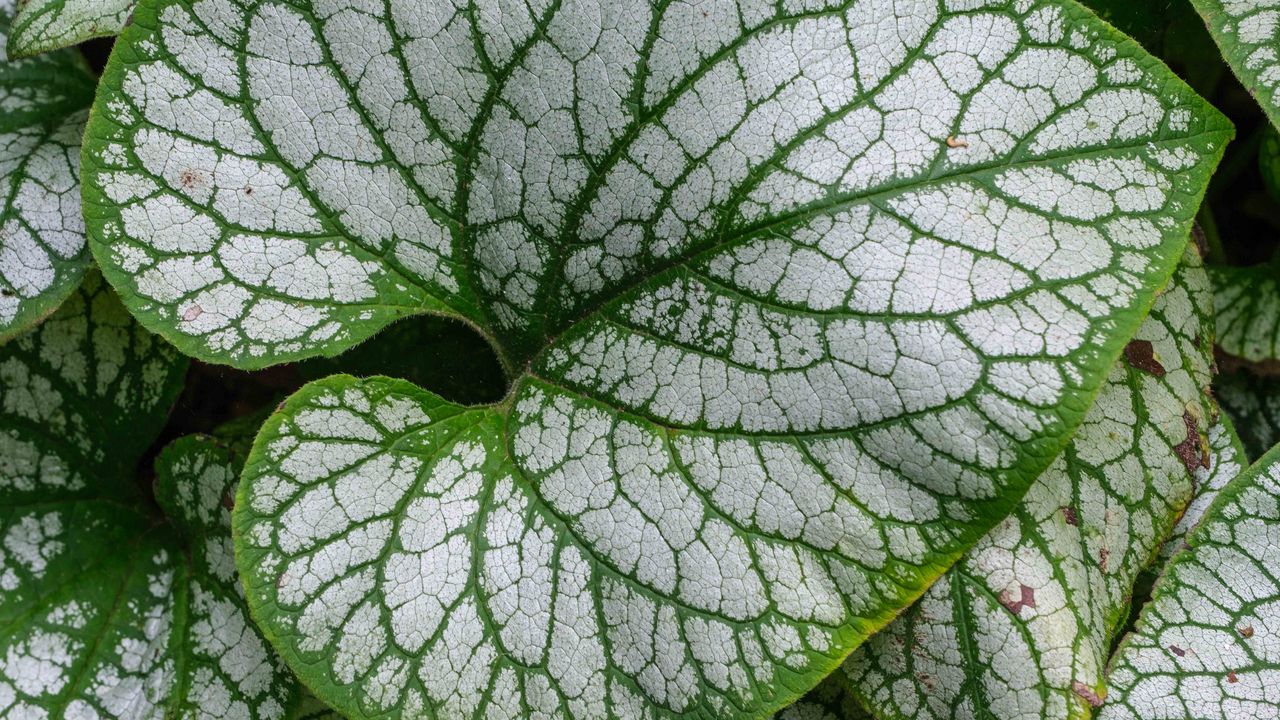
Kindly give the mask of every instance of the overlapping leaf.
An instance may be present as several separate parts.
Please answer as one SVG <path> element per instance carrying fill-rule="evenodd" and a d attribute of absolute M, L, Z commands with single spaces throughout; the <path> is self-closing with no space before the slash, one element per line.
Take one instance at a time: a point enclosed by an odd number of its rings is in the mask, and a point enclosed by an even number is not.
<path fill-rule="evenodd" d="M 140 320 L 202 358 L 251 367 L 347 349 L 405 313 L 460 315 L 489 334 L 514 378 L 510 397 L 492 408 L 462 409 L 400 382 L 325 380 L 295 398 L 261 436 L 244 493 L 260 502 L 241 511 L 241 560 L 260 619 L 287 660 L 322 697 L 354 715 L 479 714 L 553 707 L 569 715 L 766 714 L 798 697 L 913 597 L 1007 511 L 1059 451 L 1177 259 L 1208 174 L 1232 130 L 1226 122 L 1136 46 L 1073 3 L 852 0 L 820 4 L 632 2 L 343 4 L 160 0 L 141 4 L 107 68 L 84 152 L 93 250 Z M 461 499 L 445 539 L 407 537 L 413 508 L 454 497 Z M 491 552 L 490 531 L 551 553 Z M 469 674 L 472 655 L 492 658 L 492 673 Z"/>
<path fill-rule="evenodd" d="M 0 343 L 15 336 L 50 314 L 79 285 L 92 261 L 85 240 L 80 201 L 79 172 L 80 141 L 95 82 L 79 55 L 68 50 L 33 60 L 15 62 L 5 61 L 3 52 L 13 10 L 12 0 L 0 0 Z"/>
<path fill-rule="evenodd" d="M 1212 356 L 1212 294 L 1197 254 L 1192 252 L 1112 371 L 1095 404 L 1067 450 L 1033 486 L 1020 506 L 978 544 L 905 615 L 857 651 L 844 667 L 852 690 L 880 718 L 1028 720 L 1087 718 L 1105 695 L 1103 672 L 1114 633 L 1129 614 L 1129 598 L 1137 575 L 1148 565 L 1188 504 L 1200 481 L 1211 487 L 1221 475 L 1210 474 L 1210 448 L 1231 450 L 1221 430 L 1213 447 L 1206 436 L 1216 412 L 1208 389 Z M 1238 457 L 1215 457 L 1215 473 L 1224 465 L 1238 468 Z"/>
<path fill-rule="evenodd" d="M 1248 372 L 1236 372 L 1219 376 L 1215 381 L 1215 391 L 1225 413 L 1232 418 L 1234 426 L 1239 429 L 1239 435 L 1249 461 L 1254 462 L 1280 441 L 1280 379 L 1273 377 L 1261 377 Z"/>
<path fill-rule="evenodd" d="M 1109 673 L 1110 693 L 1099 720 L 1229 720 L 1274 717 L 1280 702 L 1280 633 L 1280 579 L 1275 572 L 1280 563 L 1280 450 L 1274 450 L 1224 489 L 1188 540 L 1188 547 L 1173 558 L 1154 590 L 1152 601 L 1144 608 L 1135 631 L 1122 642 Z"/>
<path fill-rule="evenodd" d="M 115 35 L 125 26 L 134 5 L 134 0 L 24 0 L 18 8 L 8 32 L 8 57 L 12 59 L 29 57 L 78 44 L 93 38 Z"/>
<path fill-rule="evenodd" d="M 1280 125 L 1280 9 L 1270 0 L 1190 0 L 1204 19 L 1210 33 L 1217 42 L 1223 56 L 1246 88 L 1257 100 L 1273 124 Z"/>
<path fill-rule="evenodd" d="M 1269 263 L 1250 267 L 1211 267 L 1211 277 L 1214 285 L 1218 330 L 1218 343 L 1226 353 L 1254 363 L 1265 363 L 1280 360 L 1280 271 Z"/>
<path fill-rule="evenodd" d="M 1194 495 L 1171 534 L 1160 548 L 1160 564 L 1154 569 L 1158 572 L 1166 561 L 1182 548 L 1186 537 L 1199 523 L 1210 506 L 1224 487 L 1241 474 L 1248 465 L 1250 460 L 1229 416 L 1221 413 L 1208 431 L 1209 467 L 1197 467 L 1194 476 Z"/>
<path fill-rule="evenodd" d="M 186 363 L 172 348 L 134 323 L 96 273 L 53 317 L 0 350 L 0 716 L 28 720 L 75 718 L 215 718 L 257 720 L 302 717 L 297 683 L 252 624 L 236 578 L 231 546 L 229 504 L 240 467 L 227 450 L 206 439 L 185 438 L 166 449 L 157 462 L 156 495 L 170 522 L 159 524 L 149 515 L 136 483 L 134 465 L 157 434 L 180 387 Z"/>

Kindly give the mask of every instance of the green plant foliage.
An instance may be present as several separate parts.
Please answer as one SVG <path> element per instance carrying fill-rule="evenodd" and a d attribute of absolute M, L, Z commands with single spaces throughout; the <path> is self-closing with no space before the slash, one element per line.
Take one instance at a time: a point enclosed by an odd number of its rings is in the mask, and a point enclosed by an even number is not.
<path fill-rule="evenodd" d="M 1271 0 L 1189 0 L 1202 16 L 1210 33 L 1217 42 L 1223 56 L 1249 92 L 1254 96 L 1274 125 L 1280 122 L 1280 29 L 1275 12 L 1275 6 Z"/>
<path fill-rule="evenodd" d="M 1152 600 L 1143 610 L 1136 629 L 1121 645 L 1109 673 L 1111 689 L 1099 720 L 1180 720 L 1187 718 L 1232 720 L 1272 715 L 1277 705 L 1276 659 L 1280 644 L 1275 629 L 1280 622 L 1280 581 L 1274 571 L 1280 564 L 1280 505 L 1280 452 L 1277 448 L 1226 486 L 1189 538 L 1188 547 L 1173 558 L 1154 590 Z"/>
<path fill-rule="evenodd" d="M 1250 462 L 1254 462 L 1280 441 L 1280 378 L 1262 376 L 1246 371 L 1220 375 L 1215 381 L 1215 392 L 1225 413 L 1232 418 Z"/>
<path fill-rule="evenodd" d="M 23 720 L 872 720 L 1280 720 L 1272 625 L 1280 627 L 1280 581 L 1273 577 L 1280 499 L 1280 259 L 1280 112 L 1280 0 L 140 0 L 0 0 L 0 718 Z"/>
<path fill-rule="evenodd" d="M 1219 347 L 1227 354 L 1252 363 L 1267 363 L 1280 361 L 1280 269 L 1273 262 L 1244 268 L 1220 266 L 1209 268 L 1214 289 Z"/>
<path fill-rule="evenodd" d="M 0 607 L 0 717 L 28 720 L 159 717 L 246 720 L 321 718 L 322 706 L 304 694 L 250 621 L 231 555 L 230 504 L 243 460 L 210 438 L 186 437 L 166 447 L 155 462 L 155 497 L 167 521 L 158 524 L 137 482 L 135 465 L 159 430 L 180 388 L 187 362 L 169 346 L 137 326 L 95 272 L 56 314 L 35 329 L 0 348 Z"/>
<path fill-rule="evenodd" d="M 79 148 L 88 108 L 93 95 L 94 80 L 79 55 L 68 50 L 33 60 L 15 62 L 5 61 L 3 51 L 12 13 L 11 0 L 0 0 L 0 343 L 20 334 L 52 313 L 79 285 L 92 261 L 85 240 L 79 197 Z"/>
<path fill-rule="evenodd" d="M 1045 720 L 1089 717 L 1106 693 L 1103 674 L 1114 632 L 1129 615 L 1128 602 L 1136 577 L 1148 565 L 1191 501 L 1198 479 L 1210 479 L 1210 425 L 1217 412 L 1208 390 L 1212 352 L 1212 294 L 1197 254 L 1189 250 L 1187 260 L 1113 369 L 1094 406 L 1068 448 L 1034 485 L 1016 510 L 981 541 L 909 611 L 856 652 L 844 667 L 853 692 L 881 718 L 958 719 L 972 717 L 977 707 L 991 720 Z"/>
<path fill-rule="evenodd" d="M 134 0 L 21 0 L 11 26 L 5 29 L 8 34 L 7 56 L 12 59 L 29 57 L 72 46 L 93 38 L 115 35 L 124 27 L 134 6 Z"/>
<path fill-rule="evenodd" d="M 574 716 L 769 714 L 811 687 L 1003 517 L 1063 446 L 1177 261 L 1208 178 L 1232 127 L 1148 54 L 1075 4 L 1057 1 L 901 10 L 844 3 L 819 8 L 767 4 L 728 12 L 622 0 L 504 8 L 484 3 L 336 7 L 143 2 L 106 68 L 85 147 L 87 216 L 94 253 L 139 320 L 198 358 L 250 368 L 345 351 L 408 313 L 459 316 L 483 330 L 511 375 L 510 395 L 497 405 L 465 409 L 408 383 L 332 378 L 305 388 L 263 429 L 247 472 L 237 552 L 259 620 L 283 656 L 321 698 L 356 717 L 559 712 Z M 441 539 L 408 537 L 413 507 L 453 501 L 461 503 Z M 547 554 L 493 550 L 519 537 Z M 471 656 L 490 659 L 478 675 L 459 671 Z"/>

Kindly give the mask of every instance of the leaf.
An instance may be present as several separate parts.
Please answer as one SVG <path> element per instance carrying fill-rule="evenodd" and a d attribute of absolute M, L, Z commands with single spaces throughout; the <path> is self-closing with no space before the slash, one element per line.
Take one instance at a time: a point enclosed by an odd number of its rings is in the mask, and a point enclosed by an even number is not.
<path fill-rule="evenodd" d="M 1188 547 L 1174 557 L 1154 590 L 1152 601 L 1144 608 L 1136 628 L 1119 647 L 1108 674 L 1111 689 L 1099 720 L 1196 718 L 1202 720 L 1268 717 L 1276 708 L 1276 659 L 1280 646 L 1275 627 L 1280 626 L 1280 583 L 1273 570 L 1280 565 L 1280 507 L 1276 506 L 1280 490 L 1280 450 L 1274 450 L 1226 486 L 1188 540 Z"/>
<path fill-rule="evenodd" d="M 70 497 L 47 485 L 44 493 L 9 509 L 0 526 L 9 555 L 0 565 L 7 594 L 0 599 L 0 617 L 8 627 L 0 635 L 0 714 L 25 718 L 140 718 L 145 717 L 321 720 L 337 717 L 302 690 L 250 621 L 232 558 L 229 506 L 241 464 L 210 438 L 188 436 L 168 446 L 157 460 L 156 496 L 171 523 L 159 525 L 107 492 Z"/>
<path fill-rule="evenodd" d="M 1225 413 L 1230 416 L 1235 427 L 1239 429 L 1240 438 L 1247 452 L 1247 461 L 1254 462 L 1280 441 L 1280 378 L 1258 376 L 1246 371 L 1238 372 L 1220 375 L 1215 381 L 1215 392 Z"/>
<path fill-rule="evenodd" d="M 1255 98 L 1273 124 L 1280 124 L 1280 54 L 1276 51 L 1280 43 L 1280 16 L 1271 0 L 1190 0 L 1200 14 L 1227 62 L 1245 87 Z"/>
<path fill-rule="evenodd" d="M 1271 263 L 1247 267 L 1210 266 L 1210 276 L 1215 292 L 1215 312 L 1217 317 L 1218 343 L 1222 350 L 1228 354 L 1252 363 L 1266 363 L 1280 361 L 1280 279 L 1276 268 Z"/>
<path fill-rule="evenodd" d="M 392 2 L 390 9 L 209 1 L 142 3 L 110 60 L 85 144 L 87 214 L 95 252 L 139 319 L 197 356 L 250 368 L 348 349 L 406 313 L 460 315 L 490 337 L 513 381 L 501 404 L 465 410 L 404 383 L 339 379 L 311 385 L 266 426 L 249 467 L 246 498 L 278 491 L 314 503 L 315 534 L 293 539 L 291 504 L 242 510 L 238 552 L 258 618 L 286 660 L 325 701 L 352 715 L 412 715 L 418 701 L 468 716 L 492 699 L 526 710 L 555 701 L 569 714 L 768 714 L 797 698 L 917 595 L 1008 510 L 1061 449 L 1179 257 L 1208 174 L 1232 128 L 1138 47 L 1074 4 L 773 4 L 694 9 L 682 3 L 568 2 L 534 6 Z M 438 460 L 406 452 L 404 442 L 483 469 L 456 521 L 482 529 L 524 504 L 507 530 L 562 553 L 526 559 L 538 574 L 500 598 L 484 591 L 485 573 L 514 571 L 514 560 L 484 559 L 482 539 L 456 534 L 457 554 L 428 556 L 393 589 L 379 586 L 414 501 L 432 502 Z M 295 587 L 285 567 L 346 546 L 381 548 L 368 566 L 342 554 L 326 569 L 339 585 Z M 524 618 L 550 629 L 558 611 L 583 613 L 578 647 L 521 632 Z M 492 653 L 499 676 L 476 679 L 436 654 L 450 647 Z M 378 500 L 357 523 L 328 491 L 343 482 Z M 365 614 L 334 625 L 294 626 L 339 601 Z M 594 616 L 610 608 L 631 608 L 647 635 Z M 402 463 L 409 478 L 389 486 L 377 463 Z M 351 442 L 374 464 L 343 465 Z"/>
<path fill-rule="evenodd" d="M 1224 413 L 1220 415 L 1209 429 L 1208 438 L 1209 467 L 1197 467 L 1194 474 L 1194 496 L 1172 532 L 1160 549 L 1160 567 L 1182 547 L 1185 538 L 1200 521 L 1221 490 L 1241 473 L 1250 462 L 1245 450 L 1228 415 Z"/>
<path fill-rule="evenodd" d="M 4 36 L 8 32 L 12 8 L 8 0 L 0 0 L 0 343 L 13 338 L 48 316 L 78 287 L 91 263 L 80 210 L 79 159 L 80 139 L 96 82 L 81 57 L 69 50 L 30 61 L 8 62 L 3 59 Z"/>
<path fill-rule="evenodd" d="M 51 497 L 109 496 L 126 499 L 136 495 L 135 472 L 137 462 L 160 431 L 169 409 L 179 393 L 187 363 L 171 347 L 144 331 L 134 322 L 98 273 L 92 272 L 55 314 L 33 330 L 0 347 L 0 508 Z"/>
<path fill-rule="evenodd" d="M 903 616 L 856 651 L 844 667 L 852 692 L 880 718 L 1027 720 L 1086 718 L 1104 695 L 1103 671 L 1114 634 L 1126 619 L 1135 578 L 1151 561 L 1187 505 L 1210 460 L 1206 431 L 1216 411 L 1207 390 L 1212 359 L 1211 293 L 1197 254 L 1189 249 L 1186 261 L 1110 374 L 1096 402 L 1067 450 L 1034 484 L 1019 507 L 971 550 Z"/>
<path fill-rule="evenodd" d="M 94 38 L 117 35 L 125 25 L 135 4 L 133 0 L 26 0 L 20 3 L 8 33 L 8 56 L 12 59 L 30 57 L 75 45 Z"/>

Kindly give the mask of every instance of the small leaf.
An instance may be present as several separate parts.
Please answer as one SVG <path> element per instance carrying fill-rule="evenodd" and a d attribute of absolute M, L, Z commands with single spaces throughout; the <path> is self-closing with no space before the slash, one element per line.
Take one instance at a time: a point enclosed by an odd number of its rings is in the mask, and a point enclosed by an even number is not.
<path fill-rule="evenodd" d="M 1219 347 L 1228 354 L 1252 363 L 1268 363 L 1280 361 L 1280 272 L 1272 263 L 1248 267 L 1212 266 L 1209 274 L 1214 287 Z"/>
<path fill-rule="evenodd" d="M 1276 49 L 1280 44 L 1280 17 L 1272 0 L 1190 0 L 1200 14 L 1227 62 L 1247 90 L 1254 96 L 1274 126 L 1280 123 L 1280 56 Z"/>
<path fill-rule="evenodd" d="M 1278 703 L 1276 681 L 1280 651 L 1280 581 L 1275 570 L 1280 564 L 1280 449 L 1276 449 L 1226 486 L 1189 537 L 1186 549 L 1173 557 L 1142 612 L 1136 628 L 1121 644 L 1109 670 L 1110 692 L 1098 720 L 1232 720 L 1273 716 Z"/>
<path fill-rule="evenodd" d="M 7 0 L 0 0 L 0 343 L 20 334 L 49 315 L 78 287 L 92 261 L 85 240 L 80 201 L 79 170 L 80 141 L 96 82 L 81 57 L 68 50 L 30 61 L 11 62 L 4 60 L 4 36 L 8 31 L 12 8 Z"/>
<path fill-rule="evenodd" d="M 1256 375 L 1244 370 L 1221 375 L 1215 380 L 1215 391 L 1223 410 L 1232 420 L 1246 451 L 1248 462 L 1254 462 L 1280 441 L 1280 378 Z"/>
<path fill-rule="evenodd" d="M 29 57 L 75 45 L 94 38 L 115 35 L 124 27 L 134 6 L 134 0 L 26 0 L 20 3 L 8 33 L 8 56 L 12 59 Z"/>
<path fill-rule="evenodd" d="M 910 610 L 857 651 L 844 666 L 852 690 L 879 718 L 927 720 L 972 718 L 976 707 L 991 720 L 1063 720 L 1086 717 L 1105 695 L 1103 672 L 1113 636 L 1127 616 L 1135 577 L 1146 567 L 1186 507 L 1197 484 L 1214 476 L 1200 462 L 1210 448 L 1202 434 L 1215 410 L 1206 390 L 1211 375 L 1211 293 L 1197 254 L 1191 252 L 1135 337 L 1147 351 L 1119 360 L 1069 448 L 1032 487 L 1019 507 L 979 543 Z M 1213 470 L 1233 461 L 1217 457 Z M 1162 372 L 1153 372 L 1152 358 L 1158 358 Z"/>
<path fill-rule="evenodd" d="M 187 361 L 160 339 L 141 330 L 97 272 L 91 272 L 79 289 L 43 324 L 0 347 L 0 505 L 46 499 L 53 493 L 66 498 L 107 495 L 124 501 L 136 496 L 135 465 L 158 434 L 180 390 Z"/>

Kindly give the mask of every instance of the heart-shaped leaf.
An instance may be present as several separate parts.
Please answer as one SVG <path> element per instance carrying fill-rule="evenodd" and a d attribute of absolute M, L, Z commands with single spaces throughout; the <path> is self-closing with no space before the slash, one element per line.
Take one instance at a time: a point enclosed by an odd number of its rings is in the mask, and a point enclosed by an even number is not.
<path fill-rule="evenodd" d="M 85 240 L 80 200 L 79 169 L 80 140 L 96 82 L 81 57 L 72 51 L 59 52 L 38 59 L 16 62 L 5 61 L 3 52 L 12 12 L 11 0 L 0 0 L 0 342 L 11 339 L 45 318 L 78 287 L 92 261 Z"/>
<path fill-rule="evenodd" d="M 1188 547 L 1171 560 L 1140 617 L 1135 630 L 1121 643 L 1109 672 L 1110 691 L 1099 720 L 1231 720 L 1273 717 L 1280 702 L 1280 661 L 1280 578 L 1276 574 L 1280 559 L 1280 451 L 1276 449 L 1226 486 L 1188 539 Z"/>
<path fill-rule="evenodd" d="M 1060 450 L 1182 251 L 1192 215 L 1231 126 L 1149 56 L 1072 2 L 855 2 L 708 5 L 610 0 L 521 5 L 495 2 L 356 4 L 147 0 L 121 38 L 106 71 L 85 145 L 87 213 L 94 251 L 140 321 L 205 359 L 253 367 L 348 349 L 403 314 L 433 312 L 463 317 L 491 338 L 512 378 L 510 397 L 491 407 L 462 409 L 400 382 L 326 380 L 297 395 L 261 436 L 245 493 L 282 498 L 243 511 L 239 551 L 260 620 L 288 662 L 328 701 L 353 714 L 411 715 L 420 704 L 467 715 L 502 701 L 523 710 L 553 703 L 575 716 L 639 713 L 767 714 L 796 698 L 916 595 L 1008 510 Z M 416 502 L 440 502 L 450 467 L 477 465 L 481 484 L 462 487 L 457 527 L 486 528 L 499 519 L 560 554 L 528 557 L 530 581 L 458 528 L 440 549 L 398 536 Z M 335 585 L 295 586 L 286 567 L 320 556 Z M 493 652 L 494 675 L 476 679 L 445 651 Z M 327 489 L 345 483 L 387 501 L 348 512 Z M 325 524 L 292 535 L 294 495 Z M 569 612 L 585 638 L 570 648 L 550 631 Z M 360 618 L 311 618 L 345 602 Z M 388 562 L 404 554 L 394 594 Z M 353 446 L 377 462 L 346 464 Z M 340 553 L 357 541 L 380 556 Z M 401 462 L 406 485 L 385 480 Z"/>
<path fill-rule="evenodd" d="M 115 35 L 124 27 L 134 6 L 134 0 L 24 0 L 18 8 L 8 32 L 8 57 L 12 59 L 30 57 L 55 50 L 72 46 L 93 38 Z"/>
<path fill-rule="evenodd" d="M 845 666 L 852 691 L 880 718 L 925 720 L 982 717 L 994 720 L 1064 720 L 1087 717 L 1105 694 L 1103 674 L 1113 635 L 1129 616 L 1129 600 L 1136 577 L 1149 564 L 1187 506 L 1199 480 L 1209 480 L 1210 447 L 1203 434 L 1216 413 L 1208 389 L 1212 359 L 1212 295 L 1198 255 L 1192 251 L 1112 371 L 1095 404 L 1066 451 L 1032 487 L 1018 508 L 975 546 L 903 616 L 853 654 Z"/>

